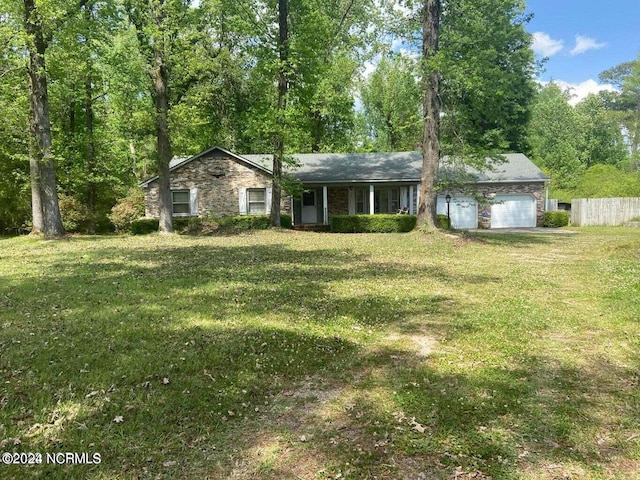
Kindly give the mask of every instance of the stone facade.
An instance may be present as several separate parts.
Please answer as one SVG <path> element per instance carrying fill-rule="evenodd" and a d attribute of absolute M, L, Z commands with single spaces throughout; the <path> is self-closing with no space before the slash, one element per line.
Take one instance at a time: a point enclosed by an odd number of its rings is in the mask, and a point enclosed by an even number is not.
<path fill-rule="evenodd" d="M 240 214 L 239 199 L 239 191 L 243 188 L 266 188 L 271 186 L 271 175 L 252 165 L 243 162 L 219 150 L 214 150 L 208 154 L 197 158 L 179 167 L 171 172 L 170 181 L 171 189 L 197 189 L 198 216 L 223 216 Z M 145 216 L 157 218 L 159 214 L 159 182 L 155 180 L 144 187 L 145 195 Z M 289 196 L 283 196 L 281 203 L 281 212 L 290 214 L 290 200 Z"/>

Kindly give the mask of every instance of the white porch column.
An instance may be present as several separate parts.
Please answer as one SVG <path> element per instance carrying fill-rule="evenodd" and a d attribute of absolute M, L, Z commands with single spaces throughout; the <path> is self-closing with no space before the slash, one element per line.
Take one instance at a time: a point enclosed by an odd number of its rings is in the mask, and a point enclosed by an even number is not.
<path fill-rule="evenodd" d="M 323 186 L 323 222 L 324 226 L 329 224 L 328 213 L 328 188 L 325 184 L 325 186 Z"/>
<path fill-rule="evenodd" d="M 414 196 L 414 186 L 410 184 L 409 189 L 409 214 L 413 215 L 414 213 L 415 215 Z"/>
<path fill-rule="evenodd" d="M 375 203 L 374 189 L 374 185 L 370 183 L 369 190 L 369 212 L 372 216 L 375 212 L 375 208 L 374 201 Z"/>
<path fill-rule="evenodd" d="M 417 202 L 416 208 L 416 212 L 420 207 L 420 197 L 421 187 L 419 183 L 416 187 L 416 204 Z"/>

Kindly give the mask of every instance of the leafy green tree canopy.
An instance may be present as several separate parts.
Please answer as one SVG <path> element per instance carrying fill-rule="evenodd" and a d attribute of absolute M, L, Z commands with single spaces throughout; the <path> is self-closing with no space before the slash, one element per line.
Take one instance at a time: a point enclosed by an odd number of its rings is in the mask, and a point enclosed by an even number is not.
<path fill-rule="evenodd" d="M 610 93 L 605 96 L 607 103 L 607 108 L 613 112 L 613 118 L 617 121 L 624 132 L 631 154 L 628 168 L 635 170 L 640 170 L 640 52 L 637 58 L 633 61 L 623 63 L 601 73 L 599 78 L 604 82 L 611 83 L 620 90 L 615 93 Z"/>
<path fill-rule="evenodd" d="M 533 103 L 532 116 L 529 128 L 529 140 L 532 151 L 532 160 L 540 167 L 544 169 L 550 174 L 552 181 L 552 188 L 563 190 L 575 188 L 579 179 L 585 168 L 580 156 L 581 148 L 584 143 L 584 134 L 578 113 L 568 102 L 568 93 L 563 91 L 557 84 L 551 83 L 541 88 Z"/>
<path fill-rule="evenodd" d="M 586 171 L 580 180 L 575 191 L 574 198 L 595 198 L 618 197 L 640 197 L 640 175 L 636 172 L 625 172 L 612 165 L 607 165 L 599 164 L 593 166 Z"/>
<path fill-rule="evenodd" d="M 364 81 L 360 91 L 368 133 L 369 145 L 365 148 L 376 151 L 407 151 L 414 150 L 421 141 L 422 129 L 419 79 L 416 62 L 411 59 L 398 54 L 393 54 L 384 57 L 380 60 L 374 72 Z"/>

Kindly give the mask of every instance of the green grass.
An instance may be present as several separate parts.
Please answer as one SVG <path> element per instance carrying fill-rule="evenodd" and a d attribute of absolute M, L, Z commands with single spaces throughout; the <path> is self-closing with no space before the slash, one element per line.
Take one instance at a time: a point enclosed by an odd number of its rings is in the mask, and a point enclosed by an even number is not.
<path fill-rule="evenodd" d="M 407 478 L 478 479 L 640 478 L 640 238 L 634 228 L 578 229 L 575 235 L 498 235 L 392 234 L 348 235 L 270 231 L 221 237 L 150 236 L 138 237 L 76 237 L 52 243 L 25 237 L 0 239 L 0 452 L 100 452 L 102 461 L 96 465 L 0 466 L 0 478 L 155 479 Z"/>

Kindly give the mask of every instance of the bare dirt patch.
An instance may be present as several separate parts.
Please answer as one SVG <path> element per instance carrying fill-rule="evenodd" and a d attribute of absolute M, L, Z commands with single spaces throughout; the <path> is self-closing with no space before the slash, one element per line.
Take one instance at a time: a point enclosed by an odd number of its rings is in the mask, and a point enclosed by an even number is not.
<path fill-rule="evenodd" d="M 395 333 L 388 336 L 387 341 L 395 343 L 400 343 L 403 348 L 407 348 L 415 353 L 418 357 L 428 357 L 433 351 L 438 343 L 436 338 L 427 334 L 397 334 Z"/>

